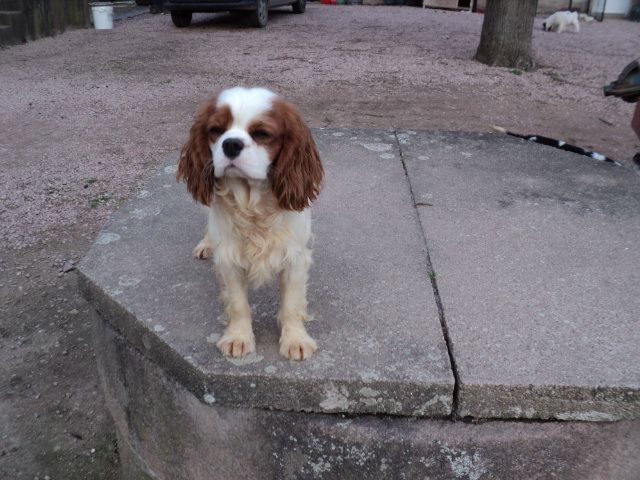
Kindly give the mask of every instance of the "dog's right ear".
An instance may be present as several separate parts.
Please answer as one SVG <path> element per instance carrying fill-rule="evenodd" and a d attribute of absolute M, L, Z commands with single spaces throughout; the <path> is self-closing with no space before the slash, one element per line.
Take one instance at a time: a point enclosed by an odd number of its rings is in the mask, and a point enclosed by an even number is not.
<path fill-rule="evenodd" d="M 546 24 L 546 22 L 543 22 L 542 27 L 543 27 L 543 31 L 547 31 Z"/>
<path fill-rule="evenodd" d="M 209 120 L 216 110 L 217 98 L 213 98 L 203 103 L 190 130 L 189 138 L 182 148 L 180 155 L 176 177 L 178 181 L 184 180 L 188 190 L 196 201 L 208 206 L 212 203 L 215 180 L 212 153 L 210 149 L 208 126 Z"/>

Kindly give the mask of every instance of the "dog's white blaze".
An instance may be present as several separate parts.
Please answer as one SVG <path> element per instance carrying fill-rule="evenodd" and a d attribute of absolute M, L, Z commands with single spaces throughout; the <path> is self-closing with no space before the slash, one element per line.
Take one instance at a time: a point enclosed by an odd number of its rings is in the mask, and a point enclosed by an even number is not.
<path fill-rule="evenodd" d="M 246 128 L 253 119 L 271 109 L 273 99 L 277 96 L 272 92 L 262 88 L 255 88 L 249 89 L 242 87 L 235 87 L 221 93 L 218 99 L 217 106 L 227 105 L 230 107 L 234 120 L 232 126 L 238 128 Z"/>

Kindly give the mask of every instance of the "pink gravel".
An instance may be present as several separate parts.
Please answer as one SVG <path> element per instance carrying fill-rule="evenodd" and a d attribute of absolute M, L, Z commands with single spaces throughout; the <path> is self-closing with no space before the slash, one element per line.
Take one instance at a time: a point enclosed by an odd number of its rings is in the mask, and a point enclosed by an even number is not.
<path fill-rule="evenodd" d="M 267 86 L 297 104 L 312 127 L 396 128 L 485 131 L 494 123 L 521 133 L 547 135 L 590 148 L 630 165 L 630 157 L 640 149 L 640 142 L 628 126 L 634 106 L 602 95 L 602 86 L 614 80 L 623 67 L 638 55 L 640 24 L 617 19 L 581 25 L 581 34 L 543 32 L 538 17 L 532 43 L 542 68 L 524 75 L 507 68 L 490 68 L 473 60 L 482 25 L 483 15 L 407 7 L 330 6 L 311 3 L 304 15 L 291 14 L 289 9 L 271 13 L 266 29 L 250 29 L 230 15 L 196 15 L 191 28 L 175 29 L 168 15 L 145 15 L 117 22 L 113 31 L 79 30 L 0 51 L 0 249 L 26 248 L 53 237 L 94 236 L 114 210 L 132 197 L 166 156 L 179 150 L 199 102 L 222 89 L 236 84 Z"/>

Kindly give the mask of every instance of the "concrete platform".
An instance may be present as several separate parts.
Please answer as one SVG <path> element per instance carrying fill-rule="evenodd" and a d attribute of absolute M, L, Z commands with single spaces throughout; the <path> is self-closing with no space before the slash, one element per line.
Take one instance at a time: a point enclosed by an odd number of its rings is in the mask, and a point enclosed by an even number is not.
<path fill-rule="evenodd" d="M 431 132 L 400 132 L 401 149 L 416 202 L 430 204 L 418 206 L 436 276 L 459 382 L 458 414 L 462 416 L 497 418 L 552 418 L 566 420 L 611 420 L 639 417 L 640 404 L 640 179 L 629 170 L 556 149 L 496 135 Z"/>
<path fill-rule="evenodd" d="M 301 411 L 367 413 L 439 417 L 451 415 L 454 380 L 428 274 L 427 253 L 397 147 L 392 155 L 395 136 L 388 132 L 320 132 L 317 136 L 327 172 L 323 194 L 314 211 L 314 259 L 308 290 L 309 310 L 316 318 L 307 328 L 321 347 L 307 362 L 285 362 L 278 353 L 279 332 L 275 322 L 279 297 L 276 282 L 251 294 L 257 352 L 241 360 L 224 358 L 214 346 L 225 327 L 212 262 L 193 259 L 191 252 L 204 233 L 204 215 L 175 178 L 176 158 L 171 158 L 141 194 L 109 221 L 80 269 L 85 295 L 100 313 L 137 348 L 180 381 L 200 399 L 213 404 Z"/>
<path fill-rule="evenodd" d="M 542 472 L 555 472 L 555 478 L 638 478 L 640 451 L 640 297 L 637 290 L 640 261 L 640 181 L 632 171 L 496 134 L 357 130 L 314 130 L 327 174 L 325 189 L 313 210 L 314 264 L 310 272 L 309 302 L 316 319 L 307 326 L 321 348 L 305 362 L 286 361 L 278 355 L 276 283 L 251 294 L 258 352 L 241 360 L 224 359 L 214 345 L 224 328 L 212 263 L 191 258 L 191 251 L 203 234 L 204 217 L 174 177 L 176 158 L 169 158 L 143 191 L 106 224 L 95 245 L 79 267 L 81 290 L 93 307 L 97 358 L 110 410 L 116 421 L 124 467 L 130 478 L 198 479 L 228 478 L 239 458 L 251 458 L 237 478 L 389 478 L 546 478 Z M 566 420 L 537 424 L 522 423 L 519 419 Z M 532 454 L 544 445 L 553 447 L 542 457 Z M 471 424 L 449 421 L 467 417 Z"/>

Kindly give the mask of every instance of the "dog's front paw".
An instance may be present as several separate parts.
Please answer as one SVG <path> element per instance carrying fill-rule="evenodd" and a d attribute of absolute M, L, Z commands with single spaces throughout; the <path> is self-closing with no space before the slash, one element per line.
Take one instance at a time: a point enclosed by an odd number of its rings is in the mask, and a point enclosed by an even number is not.
<path fill-rule="evenodd" d="M 303 360 L 309 358 L 318 348 L 317 344 L 304 330 L 300 331 L 299 330 L 287 333 L 283 333 L 280 339 L 280 354 L 287 359 L 298 360 Z"/>
<path fill-rule="evenodd" d="M 213 247 L 210 242 L 203 240 L 194 248 L 193 253 L 194 257 L 201 259 L 207 259 L 213 257 Z"/>
<path fill-rule="evenodd" d="M 253 333 L 249 332 L 250 333 L 239 333 L 229 334 L 225 333 L 219 340 L 216 345 L 223 355 L 236 358 L 243 357 L 250 353 L 255 352 L 255 339 Z"/>

